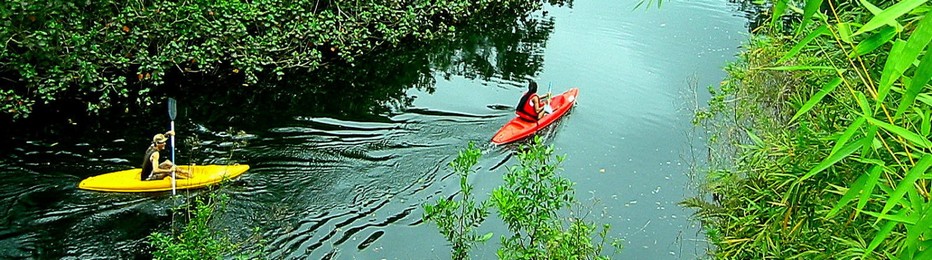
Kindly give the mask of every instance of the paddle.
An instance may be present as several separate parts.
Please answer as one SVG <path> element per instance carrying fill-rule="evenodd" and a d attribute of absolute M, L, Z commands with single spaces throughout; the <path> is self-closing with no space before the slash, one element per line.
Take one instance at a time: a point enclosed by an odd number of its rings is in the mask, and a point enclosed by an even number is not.
<path fill-rule="evenodd" d="M 176 195 L 176 188 L 175 155 L 174 150 L 175 146 L 175 142 L 174 133 L 171 136 L 171 150 L 172 172 L 172 196 Z M 168 98 L 168 104 L 169 116 L 171 121 L 170 124 L 170 131 L 174 132 L 174 121 L 176 117 L 176 100 L 173 98 Z"/>

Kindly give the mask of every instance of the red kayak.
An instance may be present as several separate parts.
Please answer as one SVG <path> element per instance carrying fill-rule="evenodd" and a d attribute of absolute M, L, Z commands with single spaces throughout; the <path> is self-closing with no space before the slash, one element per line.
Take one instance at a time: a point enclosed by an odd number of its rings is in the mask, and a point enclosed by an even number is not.
<path fill-rule="evenodd" d="M 578 88 L 573 88 L 565 92 L 550 99 L 550 105 L 555 113 L 546 115 L 537 122 L 532 122 L 516 117 L 506 124 L 496 133 L 492 139 L 492 143 L 499 144 L 504 144 L 509 143 L 523 139 L 535 133 L 539 130 L 549 125 L 567 113 L 574 105 L 578 94 Z"/>

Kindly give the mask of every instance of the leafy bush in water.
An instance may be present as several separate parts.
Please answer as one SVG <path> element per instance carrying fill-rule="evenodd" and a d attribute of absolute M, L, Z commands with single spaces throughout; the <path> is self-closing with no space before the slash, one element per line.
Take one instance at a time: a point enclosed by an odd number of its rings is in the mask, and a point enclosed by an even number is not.
<path fill-rule="evenodd" d="M 226 199 L 213 196 L 207 200 L 199 198 L 195 198 L 187 224 L 183 227 L 181 232 L 176 235 L 165 234 L 156 232 L 151 234 L 149 238 L 151 246 L 155 248 L 153 255 L 154 259 L 221 259 L 228 254 L 232 253 L 237 247 L 225 237 L 220 236 L 211 231 L 209 224 L 212 217 L 217 206 L 221 206 L 225 203 Z"/>
<path fill-rule="evenodd" d="M 576 203 L 573 183 L 567 179 L 556 174 L 560 164 L 565 158 L 561 156 L 553 157 L 554 147 L 543 145 L 542 140 L 538 135 L 530 146 L 522 147 L 517 155 L 521 164 L 510 167 L 504 177 L 505 184 L 493 191 L 491 199 L 511 234 L 501 238 L 502 248 L 497 252 L 500 259 L 583 259 L 604 258 L 599 255 L 604 247 L 602 243 L 594 244 L 593 237 L 596 233 L 595 225 L 579 218 L 563 218 L 560 213 Z M 605 242 L 609 225 L 604 225 L 598 235 L 602 242 Z M 613 246 L 618 248 L 619 244 L 613 242 Z"/>
<path fill-rule="evenodd" d="M 423 219 L 427 222 L 435 222 L 440 232 L 451 244 L 453 252 L 452 259 L 467 259 L 469 250 L 478 243 L 487 241 L 491 237 L 492 233 L 480 236 L 474 230 L 488 217 L 489 201 L 476 202 L 473 195 L 473 189 L 468 180 L 468 176 L 476 171 L 471 168 L 478 162 L 482 152 L 471 143 L 466 149 L 460 152 L 457 158 L 449 164 L 454 169 L 455 173 L 460 176 L 460 200 L 441 198 L 433 205 L 429 204 L 424 205 L 425 212 Z"/>
<path fill-rule="evenodd" d="M 153 87 L 165 85 L 170 78 L 196 75 L 242 78 L 247 85 L 266 75 L 280 76 L 289 71 L 314 69 L 327 62 L 353 62 L 355 57 L 381 45 L 420 41 L 453 35 L 455 26 L 471 16 L 488 11 L 524 13 L 541 7 L 541 1 L 523 1 L 519 0 L 487 1 L 442 0 L 432 1 L 329 1 L 309 0 L 287 1 L 219 1 L 207 0 L 185 1 L 46 1 L 13 0 L 0 2 L 0 38 L 5 40 L 0 51 L 0 98 L 2 113 L 17 118 L 28 117 L 35 105 L 64 100 L 84 103 L 90 113 L 110 107 L 120 100 L 137 102 L 145 106 L 153 104 Z M 564 0 L 549 0 L 554 4 Z"/>
<path fill-rule="evenodd" d="M 504 177 L 505 181 L 504 185 L 495 189 L 491 195 L 491 202 L 511 233 L 501 237 L 501 248 L 497 251 L 500 259 L 607 259 L 601 256 L 609 225 L 602 226 L 598 233 L 595 225 L 581 218 L 561 216 L 561 212 L 576 204 L 573 183 L 567 179 L 556 175 L 560 163 L 564 157 L 553 157 L 553 147 L 544 145 L 538 136 L 530 146 L 520 148 L 518 155 L 520 164 L 510 168 Z M 481 154 L 479 150 L 470 145 L 451 165 L 461 177 L 462 201 L 441 198 L 435 205 L 425 205 L 425 220 L 436 222 L 441 232 L 453 245 L 453 259 L 468 259 L 468 250 L 478 242 L 483 242 L 491 237 L 491 233 L 479 237 L 473 230 L 478 227 L 488 214 L 486 205 L 487 201 L 483 201 L 477 206 L 471 194 L 472 190 L 465 178 Z M 621 247 L 619 241 L 614 241 L 610 244 L 617 249 Z M 594 236 L 600 237 L 601 243 L 595 243 Z"/>

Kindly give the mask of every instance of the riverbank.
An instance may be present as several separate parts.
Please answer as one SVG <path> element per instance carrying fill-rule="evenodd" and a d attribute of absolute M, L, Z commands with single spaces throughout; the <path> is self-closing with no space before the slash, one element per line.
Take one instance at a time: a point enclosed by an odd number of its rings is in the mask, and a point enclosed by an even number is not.
<path fill-rule="evenodd" d="M 697 113 L 696 120 L 709 130 L 710 168 L 702 190 L 708 195 L 686 200 L 682 204 L 696 208 L 710 241 L 716 246 L 710 253 L 716 258 L 738 259 L 789 258 L 883 258 L 918 259 L 930 257 L 929 243 L 932 209 L 926 172 L 932 163 L 929 140 L 931 101 L 927 85 L 932 67 L 929 54 L 920 55 L 932 36 L 932 17 L 927 15 L 930 5 L 924 1 L 881 2 L 877 6 L 810 2 L 810 6 L 774 5 L 775 14 L 789 9 L 804 22 L 784 27 L 782 18 L 772 19 L 770 25 L 757 29 L 737 62 L 725 66 L 729 76 L 718 86 L 710 88 L 713 95 L 708 110 Z M 773 28 L 800 28 L 795 31 Z"/>

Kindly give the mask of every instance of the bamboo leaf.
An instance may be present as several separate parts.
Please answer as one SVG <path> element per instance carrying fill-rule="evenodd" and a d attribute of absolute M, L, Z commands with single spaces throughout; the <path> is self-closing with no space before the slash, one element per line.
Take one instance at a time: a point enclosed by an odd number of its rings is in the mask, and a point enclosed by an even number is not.
<path fill-rule="evenodd" d="M 794 121 L 801 115 L 807 112 L 818 103 L 829 93 L 835 89 L 841 82 L 841 78 L 836 77 L 824 85 L 821 90 L 814 94 L 797 112 L 791 119 L 790 122 Z"/>
<path fill-rule="evenodd" d="M 838 23 L 836 26 L 837 31 L 840 39 L 845 42 L 848 43 L 852 43 L 852 32 L 850 27 L 851 27 L 849 23 L 843 23 L 845 22 L 841 23 Z"/>
<path fill-rule="evenodd" d="M 856 210 L 856 214 L 860 213 L 867 203 L 871 195 L 876 184 L 878 183 L 880 175 L 883 172 L 884 168 L 882 165 L 874 165 L 869 172 L 869 176 L 861 193 L 858 202 Z"/>
<path fill-rule="evenodd" d="M 901 54 L 906 45 L 906 42 L 901 40 L 895 40 L 888 57 L 885 62 L 881 77 L 880 84 L 878 88 L 877 102 L 878 104 L 882 103 L 889 92 L 894 81 L 900 77 L 903 72 L 899 71 L 897 74 L 898 59 L 892 58 Z"/>
<path fill-rule="evenodd" d="M 897 21 L 896 19 L 928 1 L 929 0 L 903 0 L 886 9 L 882 12 L 876 15 L 856 32 L 854 35 L 856 35 L 873 30 L 888 23 Z"/>
<path fill-rule="evenodd" d="M 927 45 L 926 53 L 921 60 L 914 74 L 910 83 L 910 89 L 916 88 L 921 89 L 927 84 L 932 77 L 932 45 Z"/>
<path fill-rule="evenodd" d="M 764 143 L 762 139 L 749 130 L 747 129 L 745 129 L 745 131 L 749 138 L 754 142 L 757 147 L 762 147 Z"/>
<path fill-rule="evenodd" d="M 853 122 L 838 139 L 833 147 L 832 151 L 830 152 L 830 156 L 834 154 L 843 147 L 844 147 L 851 138 L 860 128 L 866 120 L 864 117 L 860 117 Z"/>
<path fill-rule="evenodd" d="M 489 232 L 478 238 L 476 241 L 480 242 L 484 242 L 490 240 L 488 239 L 492 238 L 493 234 L 492 232 Z"/>
<path fill-rule="evenodd" d="M 860 3 L 870 12 L 874 15 L 881 14 L 884 10 L 880 8 L 865 0 L 860 0 Z M 898 32 L 902 29 L 902 25 L 901 25 L 895 20 L 893 20 L 886 24 L 892 27 L 895 27 Z"/>
<path fill-rule="evenodd" d="M 873 111 L 870 106 L 870 104 L 867 99 L 863 92 L 857 92 L 857 96 L 858 104 L 863 114 L 869 117 L 873 117 L 872 111 Z"/>
<path fill-rule="evenodd" d="M 881 102 L 894 82 L 900 78 L 908 67 L 918 58 L 920 53 L 932 40 L 932 15 L 925 15 L 916 27 L 905 44 L 899 43 L 903 41 L 896 41 L 885 63 L 883 72 L 881 76 L 878 98 Z"/>
<path fill-rule="evenodd" d="M 773 14 L 771 18 L 771 24 L 772 26 L 776 26 L 778 24 L 777 21 L 782 18 L 782 17 L 784 13 L 787 8 L 787 1 L 789 0 L 775 0 L 773 4 Z"/>
<path fill-rule="evenodd" d="M 924 88 L 932 76 L 932 55 L 926 54 L 922 59 L 911 80 L 909 86 L 900 103 L 895 114 L 895 117 L 899 117 L 902 113 L 906 111 L 908 107 L 912 106 L 917 96 Z"/>
<path fill-rule="evenodd" d="M 932 167 L 932 155 L 926 153 L 908 172 L 904 178 L 898 183 L 894 191 L 890 194 L 884 207 L 880 213 L 882 215 L 890 211 L 902 198 L 910 189 L 915 189 L 914 184 L 931 165 Z"/>
<path fill-rule="evenodd" d="M 869 117 L 865 117 L 871 124 L 876 125 L 899 136 L 904 138 L 909 141 L 924 148 L 928 148 L 932 147 L 932 142 L 926 138 L 914 132 L 908 130 L 899 126 L 894 125 Z"/>
<path fill-rule="evenodd" d="M 910 212 L 906 215 L 909 216 L 913 219 L 918 222 L 918 221 L 921 216 L 921 212 L 924 208 L 922 203 L 924 199 L 918 193 L 917 189 L 907 189 L 907 201 L 899 203 L 904 206 L 902 207 Z M 922 174 L 921 173 L 919 177 L 920 179 Z"/>
<path fill-rule="evenodd" d="M 891 221 L 887 221 L 874 236 L 874 237 L 868 247 L 864 252 L 865 256 L 864 258 L 873 253 L 873 250 L 877 248 L 880 244 L 882 242 L 887 239 L 892 231 L 896 226 L 899 222 Z M 905 215 L 905 212 L 901 212 L 897 215 Z"/>
<path fill-rule="evenodd" d="M 836 68 L 828 66 L 810 66 L 801 65 L 797 66 L 783 66 L 771 67 L 763 68 L 761 69 L 768 70 L 788 71 L 807 70 L 836 70 Z"/>
<path fill-rule="evenodd" d="M 855 182 L 848 189 L 843 195 L 832 209 L 827 213 L 827 217 L 831 218 L 835 216 L 839 211 L 851 201 L 862 192 L 865 185 L 867 183 L 870 176 L 869 174 L 861 174 Z"/>
<path fill-rule="evenodd" d="M 807 174 L 800 178 L 797 182 L 801 182 L 820 172 L 821 172 L 848 156 L 862 146 L 865 145 L 868 139 L 865 137 L 848 145 L 841 149 L 836 153 L 831 155 L 826 158 L 820 163 L 810 170 Z"/>
<path fill-rule="evenodd" d="M 874 125 L 868 125 L 867 130 L 865 134 L 864 139 L 867 139 L 864 146 L 862 147 L 861 156 L 869 156 L 870 152 L 873 151 L 874 147 L 874 140 L 878 130 L 878 126 Z"/>
<path fill-rule="evenodd" d="M 932 115 L 932 111 L 928 109 L 924 109 L 921 114 L 920 133 L 923 136 L 929 136 L 930 132 L 931 129 L 932 131 L 932 118 L 930 118 L 930 115 Z"/>
<path fill-rule="evenodd" d="M 799 42 L 786 54 L 777 61 L 777 64 L 783 63 L 790 58 L 796 55 L 814 39 L 829 32 L 827 26 L 823 24 L 808 34 L 804 39 Z"/>
<path fill-rule="evenodd" d="M 928 204 L 930 205 L 926 205 L 925 210 L 922 211 L 921 215 L 914 225 L 907 226 L 907 235 L 904 244 L 907 248 L 911 248 L 912 253 L 907 254 L 912 255 L 915 251 L 915 249 L 921 241 L 919 239 L 920 235 L 928 231 L 930 226 L 932 226 L 932 204 Z"/>
<path fill-rule="evenodd" d="M 896 29 L 892 27 L 884 27 L 878 32 L 872 35 L 866 39 L 860 42 L 855 46 L 854 50 L 848 55 L 851 57 L 860 56 L 866 54 L 891 41 L 896 35 Z"/>
<path fill-rule="evenodd" d="M 864 0 L 860 0 L 860 3 L 874 15 L 876 15 L 882 12 L 884 10 L 874 5 L 868 1 Z"/>
<path fill-rule="evenodd" d="M 876 213 L 877 212 L 864 211 L 865 214 L 872 216 L 878 219 L 878 221 L 882 220 L 886 220 L 897 223 L 907 224 L 911 225 L 917 223 L 918 217 L 909 215 L 907 210 L 901 210 L 898 214 L 892 215 Z"/>
<path fill-rule="evenodd" d="M 917 100 L 924 103 L 928 106 L 932 106 L 932 95 L 922 93 L 917 96 Z"/>
<path fill-rule="evenodd" d="M 822 4 L 823 0 L 806 0 L 806 3 L 801 23 L 797 28 L 796 33 L 797 35 L 805 28 L 812 18 L 815 13 L 819 10 Z"/>
<path fill-rule="evenodd" d="M 924 244 L 923 248 L 927 248 L 926 249 L 919 253 L 914 259 L 932 259 L 932 245 L 929 244 L 932 243 L 932 240 L 928 240 L 922 243 Z"/>

